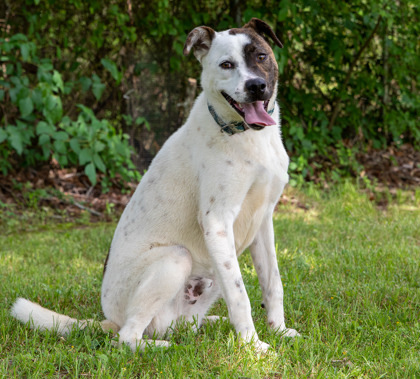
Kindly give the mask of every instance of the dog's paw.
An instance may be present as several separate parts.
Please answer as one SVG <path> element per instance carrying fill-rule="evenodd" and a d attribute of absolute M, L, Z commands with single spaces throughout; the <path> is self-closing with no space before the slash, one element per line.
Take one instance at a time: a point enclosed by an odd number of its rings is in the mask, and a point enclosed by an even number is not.
<path fill-rule="evenodd" d="M 266 353 L 271 347 L 270 345 L 266 343 L 259 340 L 255 341 L 253 341 L 253 345 L 256 352 L 259 353 Z"/>
<path fill-rule="evenodd" d="M 282 329 L 284 330 L 278 331 L 278 334 L 281 334 L 281 337 L 289 337 L 291 338 L 298 337 L 302 336 L 294 329 Z"/>
<path fill-rule="evenodd" d="M 259 339 L 256 335 L 251 336 L 253 337 L 247 336 L 247 338 L 241 338 L 240 342 L 242 346 L 252 348 L 255 352 L 259 354 L 262 353 L 266 353 L 271 347 L 270 345 L 260 340 Z"/>
<path fill-rule="evenodd" d="M 167 341 L 161 340 L 137 340 L 133 339 L 133 340 L 116 341 L 112 341 L 112 345 L 115 347 L 120 347 L 127 346 L 134 352 L 139 351 L 143 351 L 149 348 L 167 348 L 171 346 L 171 343 Z"/>
<path fill-rule="evenodd" d="M 184 291 L 184 297 L 187 302 L 191 305 L 195 304 L 200 297 L 204 293 L 213 285 L 213 281 L 210 279 L 199 277 L 192 278 L 186 283 Z"/>

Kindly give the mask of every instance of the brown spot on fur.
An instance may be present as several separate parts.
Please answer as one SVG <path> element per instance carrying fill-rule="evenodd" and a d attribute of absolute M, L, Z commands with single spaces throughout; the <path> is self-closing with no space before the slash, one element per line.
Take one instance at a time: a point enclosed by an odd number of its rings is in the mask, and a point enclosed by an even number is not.
<path fill-rule="evenodd" d="M 230 261 L 226 261 L 224 264 L 224 267 L 229 270 L 232 268 L 232 265 Z"/>
<path fill-rule="evenodd" d="M 211 196 L 210 199 L 210 203 L 214 203 L 215 201 L 215 200 L 214 196 Z"/>
<path fill-rule="evenodd" d="M 230 160 L 226 160 L 226 164 L 232 166 L 233 166 L 233 162 Z"/>

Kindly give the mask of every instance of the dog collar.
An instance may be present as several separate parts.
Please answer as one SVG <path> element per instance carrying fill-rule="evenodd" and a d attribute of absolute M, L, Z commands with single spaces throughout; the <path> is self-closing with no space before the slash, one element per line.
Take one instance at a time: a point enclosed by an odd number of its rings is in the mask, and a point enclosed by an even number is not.
<path fill-rule="evenodd" d="M 214 119 L 217 124 L 221 127 L 221 132 L 224 132 L 231 136 L 234 134 L 244 132 L 251 128 L 255 130 L 261 130 L 266 127 L 254 124 L 250 125 L 243 121 L 233 121 L 227 124 L 218 116 L 213 106 L 208 103 L 208 108 L 210 113 Z M 267 112 L 270 116 L 274 112 L 274 108 Z"/>

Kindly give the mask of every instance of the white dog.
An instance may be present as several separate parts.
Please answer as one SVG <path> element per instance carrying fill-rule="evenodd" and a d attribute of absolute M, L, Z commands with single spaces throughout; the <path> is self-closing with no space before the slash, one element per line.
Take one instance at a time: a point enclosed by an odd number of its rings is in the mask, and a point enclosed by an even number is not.
<path fill-rule="evenodd" d="M 104 329 L 111 328 L 119 333 L 119 343 L 128 344 L 133 350 L 151 343 L 161 346 L 169 346 L 167 341 L 146 340 L 145 336 L 164 336 L 170 326 L 178 322 L 198 320 L 198 325 L 218 318 L 205 315 L 211 305 L 222 296 L 227 304 L 230 321 L 243 342 L 252 343 L 259 350 L 265 351 L 269 346 L 259 340 L 251 315 L 251 309 L 238 262 L 238 256 L 249 246 L 262 290 L 269 326 L 282 335 L 291 336 L 299 335 L 294 329 L 286 329 L 283 306 L 283 290 L 276 257 L 272 219 L 273 211 L 288 180 L 288 158 L 281 140 L 279 120 L 279 108 L 276 102 L 278 69 L 272 50 L 263 36 L 271 38 L 277 45 L 283 46 L 266 22 L 254 18 L 242 28 L 217 32 L 206 26 L 197 27 L 189 34 L 184 49 L 185 56 L 192 50 L 202 65 L 201 81 L 203 92 L 197 99 L 186 122 L 165 144 L 142 179 L 118 224 L 105 265 L 102 289 L 102 307 L 107 320 L 102 323 Z M 42 329 L 56 328 L 62 334 L 68 333 L 74 325 L 83 326 L 88 323 L 57 314 L 25 299 L 18 299 L 12 309 L 12 315 L 23 322 L 32 321 L 34 327 Z"/>

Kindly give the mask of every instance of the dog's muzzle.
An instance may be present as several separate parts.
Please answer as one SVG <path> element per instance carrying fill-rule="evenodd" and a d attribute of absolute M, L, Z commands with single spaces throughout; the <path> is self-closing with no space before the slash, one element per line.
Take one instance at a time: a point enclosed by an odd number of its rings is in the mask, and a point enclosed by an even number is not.
<path fill-rule="evenodd" d="M 261 78 L 253 78 L 255 79 L 250 79 L 245 82 L 245 89 L 248 93 L 250 96 L 252 101 L 263 101 L 267 100 L 266 91 L 267 86 L 265 80 Z"/>

